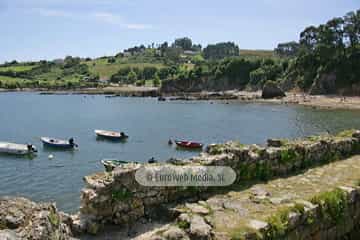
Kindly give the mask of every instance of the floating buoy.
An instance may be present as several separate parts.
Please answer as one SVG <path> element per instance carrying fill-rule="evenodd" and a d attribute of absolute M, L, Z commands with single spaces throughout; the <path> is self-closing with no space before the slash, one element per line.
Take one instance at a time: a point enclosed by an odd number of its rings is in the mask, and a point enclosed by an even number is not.
<path fill-rule="evenodd" d="M 48 157 L 49 159 L 53 159 L 54 157 L 51 153 Z"/>

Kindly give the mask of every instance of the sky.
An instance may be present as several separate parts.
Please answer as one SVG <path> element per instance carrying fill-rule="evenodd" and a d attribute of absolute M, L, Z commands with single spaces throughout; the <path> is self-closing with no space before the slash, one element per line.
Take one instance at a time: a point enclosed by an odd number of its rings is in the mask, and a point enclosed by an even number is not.
<path fill-rule="evenodd" d="M 233 41 L 243 49 L 274 49 L 279 42 L 298 40 L 300 32 L 309 25 L 319 25 L 334 17 L 342 16 L 349 12 L 360 8 L 360 0 L 253 0 L 249 1 L 243 0 L 139 0 L 0 0 L 0 62 L 15 60 L 22 61 L 32 61 L 44 59 L 50 60 L 67 56 L 96 57 L 107 55 L 114 55 L 124 49 L 141 44 L 161 43 L 165 41 L 172 42 L 176 38 L 187 36 L 191 38 L 194 43 L 199 43 L 205 46 L 210 43 L 226 41 Z"/>

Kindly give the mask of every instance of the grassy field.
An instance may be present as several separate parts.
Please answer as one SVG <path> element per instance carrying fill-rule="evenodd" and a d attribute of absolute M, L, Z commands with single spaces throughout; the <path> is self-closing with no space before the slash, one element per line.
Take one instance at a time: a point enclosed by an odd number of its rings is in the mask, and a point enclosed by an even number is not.
<path fill-rule="evenodd" d="M 0 74 L 0 81 L 2 82 L 6 82 L 6 81 L 10 82 L 23 81 L 28 80 L 26 79 L 20 78 L 16 78 L 12 77 L 2 76 Z"/>
<path fill-rule="evenodd" d="M 22 65 L 18 66 L 12 66 L 4 67 L 0 67 L 0 72 L 12 71 L 15 72 L 22 72 L 30 70 L 35 67 L 36 67 L 36 65 L 28 66 L 29 65 L 23 66 L 25 65 Z"/>
<path fill-rule="evenodd" d="M 135 68 L 139 68 L 141 69 L 147 66 L 150 66 L 160 68 L 164 67 L 164 65 L 157 63 L 129 63 L 124 61 L 120 61 L 118 60 L 114 63 L 108 63 L 107 59 L 96 59 L 96 60 L 85 62 L 84 63 L 88 65 L 91 73 L 99 75 L 100 79 L 109 79 L 112 75 L 116 73 L 122 68 L 128 67 Z"/>
<path fill-rule="evenodd" d="M 276 57 L 273 50 L 254 50 L 244 49 L 240 49 L 240 56 L 247 57 L 256 57 L 263 58 Z"/>
<path fill-rule="evenodd" d="M 0 88 L 4 88 L 11 89 L 16 88 L 20 86 L 25 87 L 31 84 L 31 81 L 26 79 L 20 78 L 10 77 L 4 76 L 0 76 Z"/>

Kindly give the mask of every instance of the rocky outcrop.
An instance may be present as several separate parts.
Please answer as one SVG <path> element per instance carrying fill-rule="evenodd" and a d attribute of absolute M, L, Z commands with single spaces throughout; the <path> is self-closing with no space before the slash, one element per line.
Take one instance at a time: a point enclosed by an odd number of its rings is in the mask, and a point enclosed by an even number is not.
<path fill-rule="evenodd" d="M 278 86 L 276 82 L 272 81 L 267 81 L 264 85 L 262 92 L 262 98 L 266 99 L 277 98 L 285 97 L 286 96 L 284 91 Z"/>
<path fill-rule="evenodd" d="M 336 74 L 334 73 L 330 73 L 328 74 L 322 74 L 318 77 L 316 78 L 311 87 L 309 91 L 309 94 L 314 95 L 321 95 L 332 94 L 336 93 Z"/>
<path fill-rule="evenodd" d="M 282 140 L 280 147 L 262 147 L 255 145 L 246 146 L 236 142 L 230 142 L 223 144 L 210 145 L 205 152 L 196 157 L 179 161 L 172 161 L 172 164 L 214 166 L 229 166 L 237 173 L 237 181 L 250 180 L 266 180 L 276 176 L 282 176 L 292 173 L 297 170 L 308 168 L 312 166 L 342 159 L 360 152 L 360 143 L 359 132 L 350 131 L 337 136 L 323 136 L 311 137 L 303 140 L 287 141 Z M 183 187 L 144 187 L 135 180 L 135 173 L 143 164 L 130 164 L 117 168 L 111 173 L 99 173 L 85 177 L 86 187 L 82 190 L 79 226 L 84 231 L 95 233 L 100 230 L 103 224 L 110 223 L 121 225 L 131 224 L 143 217 L 151 215 L 152 211 L 163 204 L 183 199 L 197 199 L 207 191 L 206 187 L 199 188 Z M 189 205 L 200 215 L 206 213 L 205 207 Z M 268 195 L 257 194 L 253 196 L 260 201 Z M 159 211 L 163 214 L 169 214 L 164 211 Z M 272 199 L 276 202 L 280 199 Z"/>
<path fill-rule="evenodd" d="M 179 79 L 175 80 L 166 80 L 162 81 L 161 90 L 160 88 L 161 93 L 170 93 L 189 92 L 200 92 L 204 89 L 206 89 L 205 84 L 206 83 L 201 80 L 197 80 L 185 79 Z"/>
<path fill-rule="evenodd" d="M 58 212 L 54 204 L 46 203 L 37 204 L 24 198 L 11 198 L 5 197 L 0 199 L 0 239 L 25 239 L 42 240 L 49 239 L 66 240 L 71 238 L 72 234 L 69 226 L 65 223 L 67 218 L 65 214 Z"/>

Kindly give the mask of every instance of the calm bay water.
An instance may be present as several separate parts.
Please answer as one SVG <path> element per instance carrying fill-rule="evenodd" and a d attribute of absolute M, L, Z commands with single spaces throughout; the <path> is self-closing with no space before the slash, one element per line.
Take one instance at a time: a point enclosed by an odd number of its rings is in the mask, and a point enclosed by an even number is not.
<path fill-rule="evenodd" d="M 59 208 L 67 212 L 76 211 L 79 205 L 80 190 L 83 186 L 82 177 L 104 169 L 99 160 L 106 158 L 116 158 L 124 160 L 145 161 L 152 157 L 158 160 L 165 160 L 171 157 L 188 157 L 197 153 L 177 150 L 167 144 L 169 138 L 189 139 L 202 142 L 206 144 L 231 140 L 238 140 L 243 143 L 265 144 L 267 138 L 293 138 L 322 133 L 328 130 L 332 133 L 349 128 L 360 128 L 360 111 L 318 110 L 297 106 L 232 103 L 231 104 L 202 102 L 160 102 L 152 98 L 106 98 L 102 96 L 62 95 L 39 95 L 35 93 L 1 93 L 0 98 L 1 107 L 0 114 L 0 141 L 8 141 L 22 143 L 30 142 L 36 145 L 39 151 L 36 158 L 32 159 L 0 155 L 0 196 L 24 196 L 36 201 L 56 201 Z M 40 141 L 41 135 L 67 139 L 73 136 L 80 147 L 75 151 L 57 151 L 44 149 Z M 116 143 L 96 140 L 94 129 L 112 129 L 126 132 L 130 137 L 126 143 Z M 54 154 L 54 159 L 48 159 L 48 154 Z"/>

